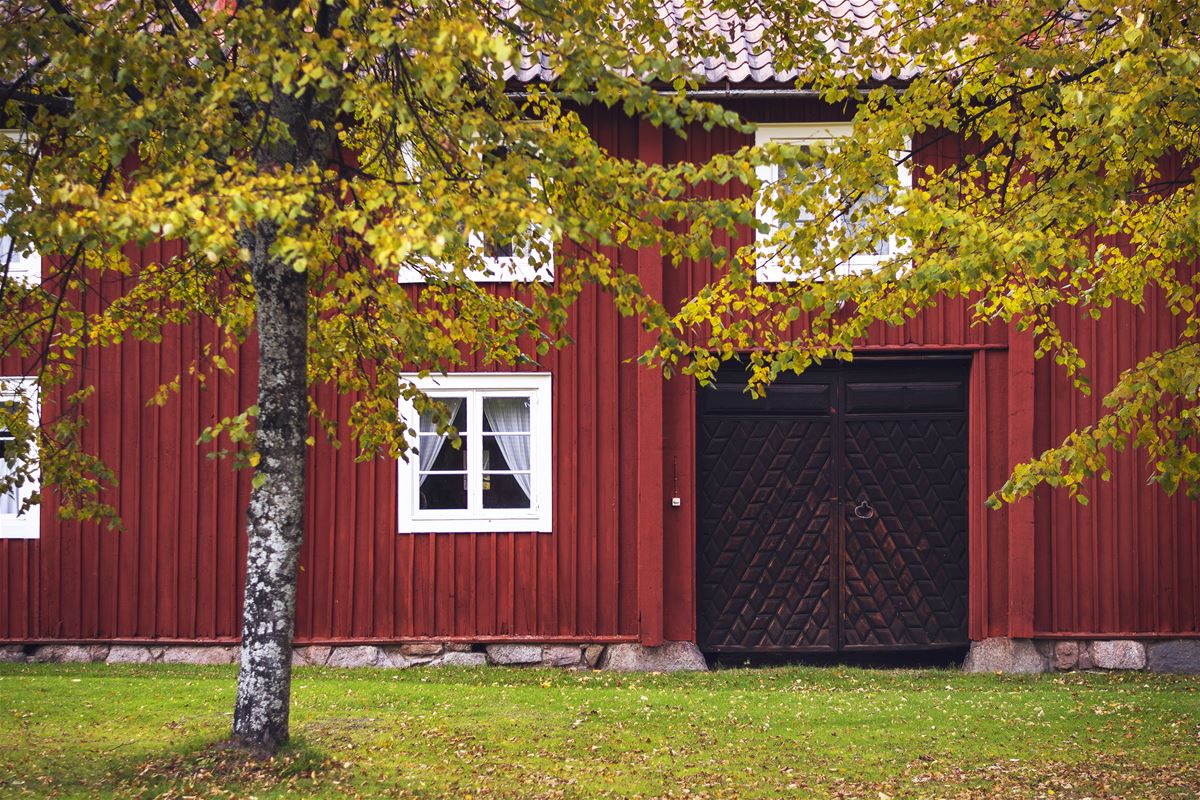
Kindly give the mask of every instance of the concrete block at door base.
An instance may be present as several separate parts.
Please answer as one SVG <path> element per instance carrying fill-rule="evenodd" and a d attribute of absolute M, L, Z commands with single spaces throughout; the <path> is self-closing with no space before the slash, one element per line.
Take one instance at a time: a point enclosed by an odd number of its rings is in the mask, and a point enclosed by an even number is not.
<path fill-rule="evenodd" d="M 1130 640 L 1102 640 L 1091 643 L 1089 650 L 1094 666 L 1100 669 L 1113 670 L 1140 670 L 1146 666 L 1146 653 L 1145 646 L 1141 642 Z"/>
<path fill-rule="evenodd" d="M 42 663 L 87 663 L 95 661 L 103 661 L 108 657 L 109 647 L 105 645 L 89 645 L 51 644 L 36 648 L 28 658 L 29 662 Z"/>
<path fill-rule="evenodd" d="M 8 663 L 22 663 L 27 660 L 27 656 L 24 645 L 4 645 L 0 647 L 0 663 L 10 662 Z"/>
<path fill-rule="evenodd" d="M 599 662 L 599 668 L 605 670 L 633 672 L 707 671 L 707 663 L 695 643 L 683 641 L 672 641 L 654 647 L 633 643 L 614 644 L 608 647 Z"/>
<path fill-rule="evenodd" d="M 1049 660 L 1033 640 L 996 637 L 973 642 L 963 665 L 963 670 L 967 672 L 1019 674 L 1035 674 L 1049 671 Z"/>
<path fill-rule="evenodd" d="M 351 668 L 390 666 L 383 652 L 379 647 L 367 645 L 354 645 L 343 647 L 333 648 L 326 665 L 332 667 Z"/>
<path fill-rule="evenodd" d="M 1066 639 L 1012 639 L 1000 637 L 973 642 L 963 666 L 964 671 L 1024 674 L 1052 671 L 1146 671 L 1162 673 L 1200 674 L 1200 639 L 1149 640 L 1121 639 L 1070 640 Z"/>
<path fill-rule="evenodd" d="M 539 645 L 509 644 L 493 644 L 486 647 L 487 658 L 492 663 L 500 665 L 537 665 L 542 662 L 543 654 L 543 648 Z"/>
<path fill-rule="evenodd" d="M 240 646 L 177 646 L 164 649 L 162 656 L 163 663 L 175 663 L 209 665 L 216 665 L 237 663 L 240 657 Z"/>
<path fill-rule="evenodd" d="M 1200 639 L 1175 640 L 1150 643 L 1147 648 L 1147 668 L 1153 672 L 1167 673 L 1200 674 Z"/>

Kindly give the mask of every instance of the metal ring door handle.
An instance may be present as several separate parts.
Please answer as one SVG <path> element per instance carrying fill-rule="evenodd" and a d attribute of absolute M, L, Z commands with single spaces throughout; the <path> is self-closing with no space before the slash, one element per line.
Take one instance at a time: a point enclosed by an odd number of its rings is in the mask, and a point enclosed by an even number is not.
<path fill-rule="evenodd" d="M 867 519 L 872 518 L 875 514 L 874 510 L 870 505 L 867 500 L 863 500 L 855 506 L 853 510 L 856 517 L 860 519 Z"/>

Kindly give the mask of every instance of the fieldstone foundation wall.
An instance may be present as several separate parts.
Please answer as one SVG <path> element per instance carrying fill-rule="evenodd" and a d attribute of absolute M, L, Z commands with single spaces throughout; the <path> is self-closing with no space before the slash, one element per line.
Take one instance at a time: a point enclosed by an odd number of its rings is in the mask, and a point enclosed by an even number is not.
<path fill-rule="evenodd" d="M 972 643 L 962 669 L 969 672 L 997 672 L 1013 674 L 1028 674 L 1059 671 L 1136 670 L 1165 673 L 1200 674 L 1200 639 L 1148 640 L 1126 639 L 1100 640 L 1076 640 L 991 638 Z"/>
<path fill-rule="evenodd" d="M 213 665 L 236 663 L 241 649 L 235 645 L 192 645 L 72 644 L 47 644 L 43 645 L 0 645 L 0 662 L 57 663 L 97 663 L 120 664 L 181 663 Z"/>
<path fill-rule="evenodd" d="M 423 666 L 476 666 L 495 665 L 529 667 L 551 667 L 577 670 L 598 669 L 663 672 L 684 670 L 701 671 L 708 668 L 697 646 L 689 642 L 668 642 L 658 647 L 647 647 L 636 643 L 604 644 L 535 644 L 517 643 L 475 644 L 422 642 L 390 645 L 302 645 L 294 648 L 293 666 L 404 668 Z M 42 645 L 0 645 L 0 662 L 144 664 L 157 663 L 230 664 L 238 662 L 241 649 L 235 645 L 46 644 Z"/>

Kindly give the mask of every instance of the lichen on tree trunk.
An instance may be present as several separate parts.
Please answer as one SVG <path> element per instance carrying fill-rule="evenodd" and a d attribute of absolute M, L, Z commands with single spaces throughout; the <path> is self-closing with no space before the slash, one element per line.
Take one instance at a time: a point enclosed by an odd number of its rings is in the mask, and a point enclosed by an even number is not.
<path fill-rule="evenodd" d="M 247 513 L 248 544 L 240 670 L 233 726 L 234 744 L 270 753 L 287 740 L 297 568 L 302 540 L 307 422 L 307 276 L 269 256 L 275 230 L 268 224 L 261 224 L 242 238 L 250 245 L 251 276 L 256 294 L 259 361 L 256 449 L 260 456 Z"/>

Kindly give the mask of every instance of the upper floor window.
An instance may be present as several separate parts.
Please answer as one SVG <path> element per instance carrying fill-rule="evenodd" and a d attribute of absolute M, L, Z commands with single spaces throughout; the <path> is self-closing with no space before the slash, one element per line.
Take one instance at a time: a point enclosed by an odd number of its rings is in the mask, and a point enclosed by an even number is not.
<path fill-rule="evenodd" d="M 418 413 L 410 403 L 401 403 L 401 414 L 416 434 L 416 453 L 399 464 L 398 517 L 400 532 L 499 532 L 550 531 L 552 503 L 551 426 L 551 375 L 540 373 L 461 373 L 412 379 L 423 392 L 443 404 L 461 441 L 456 448 L 447 434 L 439 434 L 432 412 Z"/>
<path fill-rule="evenodd" d="M 7 268 L 7 278 L 31 283 L 40 283 L 42 278 L 41 267 L 41 258 L 38 253 L 24 249 L 16 250 L 11 236 L 6 233 L 0 233 L 0 274 Z M 7 221 L 9 212 L 8 201 L 11 191 L 9 183 L 11 172 L 7 175 L 0 175 L 0 221 Z M 6 149 L 16 144 L 18 148 L 23 145 L 22 132 L 14 130 L 0 130 L 0 136 L 5 137 L 0 145 Z"/>
<path fill-rule="evenodd" d="M 756 131 L 756 145 L 778 142 L 801 146 L 806 149 L 818 143 L 827 148 L 838 139 L 849 136 L 853 130 L 850 122 L 842 123 L 818 123 L 760 124 Z M 756 172 L 766 192 L 786 192 L 800 182 L 820 180 L 828 174 L 819 158 L 800 174 L 788 174 L 780 165 L 760 166 Z M 902 245 L 893 235 L 875 242 L 869 250 L 857 253 L 837 266 L 837 274 L 850 274 L 875 269 L 879 264 L 902 250 Z M 764 282 L 777 282 L 806 275 L 802 265 L 790 263 L 788 257 L 764 245 L 759 247 L 757 278 Z M 774 210 L 760 201 L 758 212 L 759 219 L 771 227 L 763 242 L 781 228 Z M 852 210 L 861 210 L 884 201 L 884 194 L 881 186 L 878 191 L 861 196 L 848 204 Z M 828 223 L 832 226 L 844 226 L 848 233 L 855 233 L 855 213 L 842 213 Z M 903 165 L 897 167 L 897 178 L 901 186 L 909 185 L 912 177 Z M 800 224 L 810 224 L 816 222 L 811 214 L 801 214 L 796 221 Z"/>
<path fill-rule="evenodd" d="M 0 489 L 0 538 L 38 538 L 40 533 L 39 506 L 35 505 L 23 508 L 32 495 L 39 490 L 36 465 L 21 484 Z M 9 410 L 22 408 L 27 412 L 30 430 L 36 428 L 39 418 L 39 407 L 35 380 L 27 377 L 0 377 L 0 403 Z M 19 469 L 18 453 L 14 451 L 16 439 L 10 429 L 0 426 L 0 480 L 13 476 Z"/>
<path fill-rule="evenodd" d="M 506 232 L 491 230 L 486 232 L 466 229 L 467 247 L 481 265 L 480 269 L 467 270 L 466 277 L 475 283 L 552 282 L 554 278 L 553 241 L 549 233 L 531 224 L 520 230 Z M 489 147 L 480 143 L 475 153 L 484 164 L 502 164 L 511 151 L 505 146 Z M 399 279 L 400 283 L 423 283 L 428 273 L 437 271 L 442 265 L 430 260 L 428 269 L 406 268 L 400 271 Z M 403 149 L 406 168 L 415 181 L 418 157 L 410 146 Z M 534 179 L 528 186 L 535 195 L 540 184 Z M 486 224 L 494 224 L 495 220 L 487 219 Z"/>

